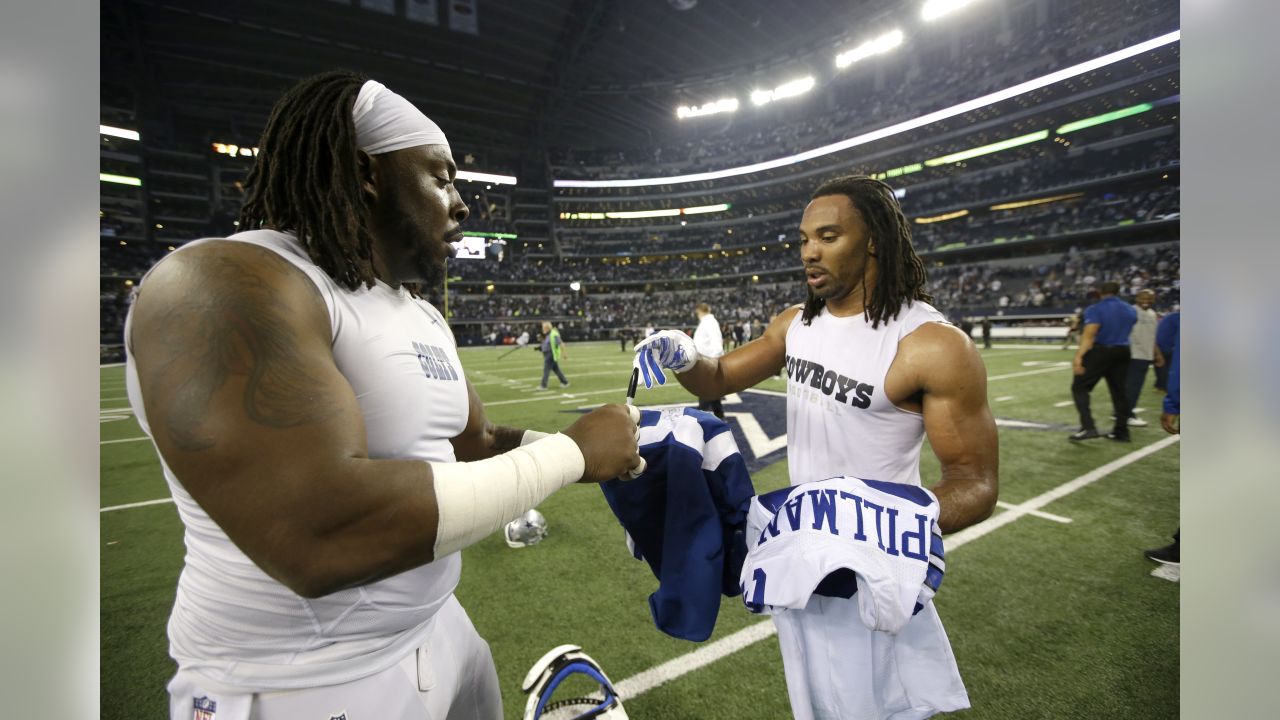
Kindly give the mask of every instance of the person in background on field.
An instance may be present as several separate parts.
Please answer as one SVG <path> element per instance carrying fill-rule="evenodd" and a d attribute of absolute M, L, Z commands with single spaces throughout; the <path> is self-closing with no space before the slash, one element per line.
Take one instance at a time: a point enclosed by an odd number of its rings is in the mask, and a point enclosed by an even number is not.
<path fill-rule="evenodd" d="M 695 309 L 695 314 L 698 319 L 698 323 L 693 336 L 695 347 L 703 357 L 717 358 L 724 354 L 722 337 L 719 323 L 711 312 L 708 303 L 699 303 Z M 698 409 L 712 413 L 720 419 L 724 419 L 724 413 L 722 403 L 722 397 L 699 397 Z"/>
<path fill-rule="evenodd" d="M 544 355 L 544 370 L 540 388 L 547 389 L 550 374 L 554 373 L 561 383 L 561 387 L 568 387 L 570 384 L 560 367 L 560 362 L 566 357 L 562 340 L 558 329 L 553 326 L 550 321 L 542 321 L 543 338 L 541 344 L 541 350 Z"/>
<path fill-rule="evenodd" d="M 1109 439 L 1122 442 L 1129 442 L 1127 394 L 1125 384 L 1130 358 L 1129 336 L 1137 319 L 1137 309 L 1118 298 L 1119 286 L 1116 282 L 1104 282 L 1099 287 L 1100 300 L 1084 311 L 1084 326 L 1079 347 L 1073 361 L 1074 378 L 1071 387 L 1073 397 L 1080 419 L 1081 429 L 1069 436 L 1069 441 L 1078 442 L 1102 437 L 1097 431 L 1090 409 L 1090 393 L 1100 380 L 1105 379 L 1112 401 L 1114 417 L 1113 430 L 1105 435 Z"/>
<path fill-rule="evenodd" d="M 1165 360 L 1156 342 L 1157 314 L 1152 308 L 1156 295 L 1152 290 L 1144 289 L 1136 295 L 1134 306 L 1138 316 L 1130 335 L 1130 350 L 1131 356 L 1126 381 L 1127 404 L 1129 408 L 1127 422 L 1130 427 L 1146 427 L 1148 422 L 1137 417 L 1134 411 L 1137 406 L 1149 368 L 1153 363 L 1157 368 L 1163 365 Z"/>
<path fill-rule="evenodd" d="M 1168 365 L 1169 370 L 1167 391 L 1162 405 L 1161 426 L 1169 434 L 1180 434 L 1180 312 L 1174 312 L 1162 319 L 1157 329 L 1157 343 L 1162 347 L 1169 348 Z M 1180 565 L 1180 529 L 1175 531 L 1172 544 L 1163 547 L 1145 551 L 1144 556 L 1156 562 L 1173 565 Z"/>

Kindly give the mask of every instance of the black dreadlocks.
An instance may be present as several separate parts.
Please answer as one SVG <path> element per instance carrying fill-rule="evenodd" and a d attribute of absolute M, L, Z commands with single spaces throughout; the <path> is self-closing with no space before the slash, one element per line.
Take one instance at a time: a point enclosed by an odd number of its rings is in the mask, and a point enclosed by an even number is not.
<path fill-rule="evenodd" d="M 259 144 L 259 154 L 245 182 L 246 195 L 239 217 L 239 229 L 243 231 L 262 227 L 295 232 L 313 261 L 338 283 L 352 290 L 375 285 L 369 208 L 362 196 L 358 160 L 358 148 L 352 112 L 355 100 L 367 77 L 348 71 L 331 71 L 302 80 L 275 104 Z"/>
<path fill-rule="evenodd" d="M 866 176 L 849 175 L 832 179 L 819 186 L 811 196 L 811 200 L 822 196 L 841 195 L 848 197 L 861 215 L 869 230 L 869 239 L 875 242 L 878 272 L 870 300 L 866 296 L 865 265 L 862 285 L 865 318 L 876 328 L 881 323 L 897 317 L 904 301 L 909 305 L 916 300 L 932 302 L 933 296 L 924 290 L 925 276 L 924 266 L 912 245 L 909 225 L 889 185 Z M 807 326 L 825 305 L 825 299 L 815 297 L 810 288 L 802 313 L 802 320 Z"/>

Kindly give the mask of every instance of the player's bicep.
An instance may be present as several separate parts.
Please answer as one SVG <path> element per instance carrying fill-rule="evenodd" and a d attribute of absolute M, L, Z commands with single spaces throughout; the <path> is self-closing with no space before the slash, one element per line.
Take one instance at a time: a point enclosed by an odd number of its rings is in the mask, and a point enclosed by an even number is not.
<path fill-rule="evenodd" d="M 994 443 L 996 435 L 994 420 L 988 403 L 986 371 L 981 356 L 971 341 L 951 337 L 948 333 L 932 352 L 929 365 L 922 373 L 924 424 L 930 442 L 941 461 L 971 453 L 986 453 Z"/>
<path fill-rule="evenodd" d="M 333 362 L 327 313 L 317 290 L 303 274 L 273 253 L 256 247 L 215 247 L 194 249 L 173 257 L 149 277 L 136 300 L 130 338 L 150 428 L 163 457 L 192 496 L 236 542 L 248 550 L 262 541 L 261 527 L 277 526 L 313 487 L 305 487 L 324 465 L 367 454 L 363 425 L 352 389 Z"/>

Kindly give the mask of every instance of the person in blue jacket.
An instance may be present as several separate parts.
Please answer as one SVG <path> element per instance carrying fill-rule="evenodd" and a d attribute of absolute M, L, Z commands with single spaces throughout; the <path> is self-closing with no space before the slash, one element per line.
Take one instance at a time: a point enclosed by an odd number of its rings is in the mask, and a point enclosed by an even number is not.
<path fill-rule="evenodd" d="M 1180 434 L 1180 312 L 1174 312 L 1162 319 L 1157 329 L 1157 346 L 1172 348 L 1168 362 L 1169 370 L 1166 395 L 1163 402 L 1163 411 L 1161 417 L 1161 427 L 1170 434 Z M 1180 565 L 1180 530 L 1174 533 L 1172 544 L 1159 548 L 1145 551 L 1144 555 L 1149 559 L 1164 564 Z"/>

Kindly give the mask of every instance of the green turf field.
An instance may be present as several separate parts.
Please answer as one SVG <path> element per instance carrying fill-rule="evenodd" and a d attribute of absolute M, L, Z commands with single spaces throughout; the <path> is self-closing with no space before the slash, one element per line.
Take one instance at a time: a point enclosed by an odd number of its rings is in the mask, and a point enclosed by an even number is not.
<path fill-rule="evenodd" d="M 998 509 L 990 532 L 948 536 L 947 577 L 935 601 L 947 629 L 974 708 L 958 715 L 975 718 L 1169 718 L 1178 716 L 1178 583 L 1156 577 L 1140 551 L 1163 544 L 1178 524 L 1179 444 L 1166 444 L 1137 459 L 1128 456 L 1169 437 L 1158 427 L 1159 396 L 1148 388 L 1140 404 L 1152 426 L 1134 429 L 1132 445 L 1096 440 L 1077 447 L 1065 439 L 1077 422 L 1069 391 L 1071 353 L 1054 347 L 1000 346 L 985 352 L 992 409 L 1001 425 L 1001 501 L 1021 510 Z M 735 598 L 725 598 L 715 633 L 708 643 L 696 644 L 664 637 L 650 622 L 646 598 L 657 585 L 645 564 L 629 558 L 619 528 L 596 487 L 573 485 L 539 506 L 550 524 L 550 536 L 539 545 L 513 551 L 496 535 L 466 551 L 458 597 L 494 652 L 509 718 L 520 718 L 525 699 L 518 685 L 531 664 L 553 646 L 574 642 L 599 661 L 624 694 L 626 709 L 634 720 L 790 717 L 777 641 Z M 166 653 L 165 626 L 184 552 L 180 524 L 171 503 L 112 508 L 169 497 L 153 450 L 128 410 L 121 367 L 101 370 L 101 705 L 103 718 L 164 718 L 167 711 L 165 685 L 174 668 Z M 564 366 L 570 388 L 538 393 L 542 356 L 534 350 L 464 349 L 461 357 L 494 422 L 549 431 L 561 429 L 585 406 L 622 400 L 630 359 L 615 343 L 571 344 Z M 752 474 L 758 492 L 787 484 L 784 459 Z M 640 395 L 638 405 L 690 401 L 675 383 Z M 1110 406 L 1102 383 L 1094 392 L 1094 415 L 1105 429 Z M 921 465 L 926 484 L 937 481 L 937 463 L 926 445 Z M 688 654 L 700 649 L 719 657 L 693 670 Z M 770 394 L 743 394 L 743 403 L 783 401 Z M 786 390 L 781 378 L 760 385 L 769 392 Z M 670 660 L 676 671 L 646 673 Z M 765 435 L 779 435 L 774 425 L 761 422 Z"/>

